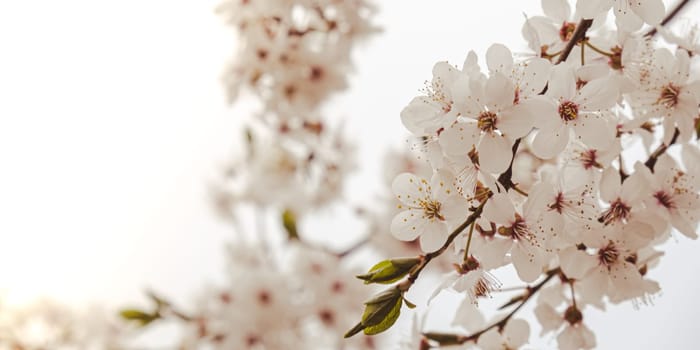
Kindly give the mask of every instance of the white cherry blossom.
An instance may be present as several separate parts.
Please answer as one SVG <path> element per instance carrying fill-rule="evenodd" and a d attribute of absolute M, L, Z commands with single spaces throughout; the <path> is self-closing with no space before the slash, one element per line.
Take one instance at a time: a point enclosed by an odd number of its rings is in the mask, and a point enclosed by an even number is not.
<path fill-rule="evenodd" d="M 448 231 L 463 222 L 469 214 L 466 200 L 453 188 L 454 176 L 446 171 L 438 171 L 433 176 L 430 182 L 413 174 L 405 173 L 398 175 L 392 183 L 392 188 L 397 198 L 401 203 L 400 208 L 405 210 L 396 215 L 391 223 L 391 232 L 396 238 L 406 241 L 412 241 L 420 236 L 421 248 L 427 252 L 435 250 L 443 244 L 448 235 Z"/>

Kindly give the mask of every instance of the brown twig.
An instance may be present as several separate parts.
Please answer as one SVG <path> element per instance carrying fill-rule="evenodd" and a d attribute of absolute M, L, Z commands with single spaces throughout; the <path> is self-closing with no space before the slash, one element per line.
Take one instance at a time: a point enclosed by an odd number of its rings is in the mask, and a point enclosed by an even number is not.
<path fill-rule="evenodd" d="M 680 129 L 676 128 L 672 137 L 668 145 L 663 143 L 657 147 L 657 148 L 649 157 L 645 162 L 644 165 L 648 168 L 653 172 L 654 171 L 654 167 L 658 159 L 669 147 L 675 143 L 679 135 L 679 130 Z"/>
<path fill-rule="evenodd" d="M 687 4 L 690 3 L 690 0 L 682 0 L 676 5 L 672 11 L 668 13 L 666 17 L 665 17 L 659 25 L 664 26 L 671 22 L 675 17 L 677 15 L 678 15 Z M 653 37 L 657 32 L 657 28 L 653 28 L 644 35 L 648 37 Z"/>
<path fill-rule="evenodd" d="M 559 64 L 565 61 L 569 57 L 574 46 L 585 40 L 587 31 L 591 27 L 593 20 L 591 19 L 582 19 L 577 25 L 575 30 L 571 38 L 564 49 L 561 52 L 556 63 Z M 499 175 L 498 182 L 504 187 L 506 191 L 514 187 L 515 185 L 512 181 L 512 168 L 514 159 L 521 141 L 518 137 L 512 147 L 512 156 L 510 164 L 506 171 Z M 547 90 L 547 85 L 543 90 L 540 94 L 544 94 Z"/>
<path fill-rule="evenodd" d="M 556 63 L 558 64 L 563 62 L 567 59 L 574 47 L 580 42 L 585 39 L 586 33 L 593 23 L 593 19 L 582 19 L 577 25 L 575 30 L 571 38 L 563 50 Z"/>
<path fill-rule="evenodd" d="M 457 236 L 479 218 L 482 212 L 486 201 L 484 201 L 474 211 L 462 224 L 452 231 L 443 245 L 438 249 L 423 256 L 421 261 L 414 270 L 409 273 L 408 278 L 397 286 L 402 291 L 407 291 L 415 282 L 422 271 L 428 264 L 433 259 L 441 255 L 452 243 Z"/>
<path fill-rule="evenodd" d="M 477 341 L 480 336 L 492 329 L 497 327 L 500 332 L 504 328 L 510 319 L 546 284 L 561 271 L 558 267 L 557 268 L 547 271 L 545 279 L 532 287 L 528 287 L 517 306 L 512 311 L 499 321 L 488 326 L 479 331 L 467 336 L 461 335 L 450 336 L 442 333 L 442 337 L 454 339 L 449 345 L 463 344 L 472 341 Z M 430 339 L 432 334 L 428 333 L 424 335 Z M 440 344 L 444 346 L 448 344 Z"/>

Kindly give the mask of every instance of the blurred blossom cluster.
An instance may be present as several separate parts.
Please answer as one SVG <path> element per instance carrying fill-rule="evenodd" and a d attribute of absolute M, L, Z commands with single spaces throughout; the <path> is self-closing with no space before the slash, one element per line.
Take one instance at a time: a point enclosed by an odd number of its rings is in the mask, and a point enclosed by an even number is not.
<path fill-rule="evenodd" d="M 74 309 L 50 300 L 41 300 L 21 307 L 0 304 L 0 350 L 37 350 L 44 349 L 61 350 L 84 349 L 89 350 L 96 349 L 113 350 L 122 349 L 125 344 L 125 327 L 114 312 L 96 307 L 79 310 Z"/>
<path fill-rule="evenodd" d="M 246 155 L 232 162 L 222 184 L 221 204 L 243 200 L 263 205 L 293 206 L 299 211 L 324 205 L 339 195 L 345 175 L 354 167 L 354 146 L 340 131 L 343 123 L 324 117 L 321 106 L 332 94 L 346 89 L 348 76 L 352 69 L 351 53 L 356 44 L 379 30 L 370 21 L 375 11 L 370 4 L 361 0 L 345 1 L 290 1 L 276 0 L 242 1 L 226 1 L 219 8 L 220 13 L 237 32 L 238 50 L 224 76 L 229 97 L 234 101 L 241 91 L 248 91 L 262 106 L 255 116 L 246 121 Z"/>

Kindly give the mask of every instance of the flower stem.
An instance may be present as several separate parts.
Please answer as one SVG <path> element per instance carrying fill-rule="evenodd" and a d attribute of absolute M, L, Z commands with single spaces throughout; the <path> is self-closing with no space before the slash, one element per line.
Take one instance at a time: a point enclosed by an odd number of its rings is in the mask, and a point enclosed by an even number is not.
<path fill-rule="evenodd" d="M 470 226 L 467 242 L 463 258 L 464 263 L 465 262 L 468 260 L 470 247 L 471 242 L 474 228 L 475 226 L 475 220 Z"/>

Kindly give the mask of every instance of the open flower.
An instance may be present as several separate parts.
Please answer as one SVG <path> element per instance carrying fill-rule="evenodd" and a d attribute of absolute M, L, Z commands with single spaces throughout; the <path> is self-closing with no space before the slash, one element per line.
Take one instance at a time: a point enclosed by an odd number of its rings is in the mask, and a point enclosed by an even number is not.
<path fill-rule="evenodd" d="M 593 148 L 607 148 L 612 142 L 615 135 L 613 125 L 599 112 L 615 105 L 618 93 L 616 88 L 611 79 L 601 78 L 589 81 L 579 89 L 573 67 L 566 64 L 561 64 L 553 67 L 552 74 L 544 100 L 549 105 L 539 121 L 539 131 L 534 138 L 532 146 L 534 153 L 539 157 L 547 159 L 555 156 L 564 150 L 569 141 L 572 130 L 576 139 Z"/>
<path fill-rule="evenodd" d="M 400 203 L 399 208 L 405 210 L 396 215 L 391 223 L 391 232 L 398 240 L 411 241 L 420 236 L 421 248 L 427 252 L 438 249 L 445 241 L 448 235 L 448 230 L 454 228 L 466 219 L 469 214 L 467 202 L 454 188 L 453 184 L 455 180 L 453 175 L 447 171 L 442 170 L 435 173 L 432 178 L 430 183 L 426 180 L 410 173 L 404 173 L 397 176 L 392 184 L 393 191 Z"/>

